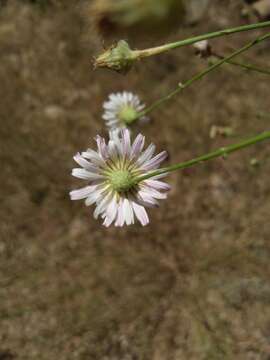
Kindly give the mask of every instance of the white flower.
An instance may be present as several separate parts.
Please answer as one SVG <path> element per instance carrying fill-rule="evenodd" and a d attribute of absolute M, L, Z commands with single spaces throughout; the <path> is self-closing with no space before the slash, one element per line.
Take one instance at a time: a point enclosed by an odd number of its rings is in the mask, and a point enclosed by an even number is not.
<path fill-rule="evenodd" d="M 102 117 L 105 121 L 107 126 L 112 130 L 126 127 L 136 120 L 138 115 L 145 107 L 145 105 L 141 103 L 139 97 L 129 92 L 125 91 L 121 93 L 114 93 L 109 95 L 109 100 L 103 103 L 104 112 Z M 146 121 L 147 119 L 144 115 L 139 118 L 142 121 Z"/>
<path fill-rule="evenodd" d="M 149 224 L 149 219 L 145 207 L 154 207 L 158 205 L 158 200 L 167 198 L 166 192 L 170 189 L 169 185 L 157 179 L 165 175 L 155 176 L 137 183 L 138 176 L 144 175 L 158 168 L 161 163 L 167 156 L 166 150 L 154 156 L 155 147 L 152 143 L 144 150 L 145 137 L 139 133 L 132 144 L 130 138 L 130 133 L 128 129 L 122 129 L 120 133 L 116 131 L 111 132 L 108 144 L 106 144 L 105 139 L 99 136 L 96 137 L 97 147 L 97 151 L 90 149 L 74 156 L 74 159 L 81 167 L 72 170 L 72 175 L 78 178 L 83 179 L 89 182 L 88 186 L 70 192 L 70 196 L 72 200 L 84 199 L 87 206 L 96 204 L 96 208 L 94 212 L 94 218 L 100 216 L 104 220 L 103 224 L 107 227 L 113 223 L 117 226 L 129 225 L 133 224 L 136 217 L 143 226 Z"/>

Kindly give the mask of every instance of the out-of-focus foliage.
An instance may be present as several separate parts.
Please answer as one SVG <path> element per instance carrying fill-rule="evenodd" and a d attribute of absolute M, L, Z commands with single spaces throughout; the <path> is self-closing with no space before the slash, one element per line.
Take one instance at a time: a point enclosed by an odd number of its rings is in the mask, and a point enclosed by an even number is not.
<path fill-rule="evenodd" d="M 155 33 L 160 33 L 178 26 L 184 22 L 193 23 L 198 21 L 204 13 L 210 0 L 121 0 L 94 0 L 92 1 L 85 1 L 84 11 L 86 17 L 91 25 L 95 25 L 101 33 L 107 34 L 116 29 L 135 29 L 136 33 L 140 32 Z"/>
<path fill-rule="evenodd" d="M 97 26 L 99 31 L 103 33 L 108 33 L 111 29 L 128 28 L 136 28 L 136 32 L 154 30 L 152 31 L 163 30 L 177 23 L 179 24 L 183 18 L 184 14 L 183 0 L 93 0 L 85 3 L 85 15 L 91 23 Z"/>
<path fill-rule="evenodd" d="M 65 5 L 66 6 L 70 5 L 73 0 L 20 0 L 21 3 L 26 4 L 31 4 L 35 5 L 40 6 L 43 8 L 47 7 L 48 6 L 61 6 Z M 0 0 L 0 7 L 6 5 L 10 2 L 12 1 L 8 0 Z M 74 1 L 75 3 L 75 0 Z"/>
<path fill-rule="evenodd" d="M 178 0 L 118 0 L 114 1 L 110 0 L 99 0 L 93 2 L 93 8 L 98 14 L 110 17 L 111 21 L 117 23 L 121 24 L 123 26 L 132 26 L 141 22 L 152 23 L 163 19 L 171 15 L 172 11 L 178 10 L 180 14 L 183 9 L 183 2 Z"/>

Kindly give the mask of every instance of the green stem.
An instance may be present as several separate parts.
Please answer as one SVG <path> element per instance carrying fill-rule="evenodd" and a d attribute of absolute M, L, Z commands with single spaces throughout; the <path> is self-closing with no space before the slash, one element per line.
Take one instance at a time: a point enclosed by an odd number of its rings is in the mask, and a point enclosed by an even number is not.
<path fill-rule="evenodd" d="M 223 64 L 230 61 L 235 57 L 251 48 L 252 47 L 269 38 L 270 38 L 270 33 L 269 33 L 257 38 L 234 52 L 230 55 L 218 61 L 190 79 L 182 84 L 180 83 L 177 88 L 145 109 L 141 112 L 137 114 L 135 120 L 149 113 L 153 110 L 158 107 L 163 103 L 170 99 L 191 85 L 196 81 L 200 80 L 204 77 L 209 73 L 219 67 Z"/>
<path fill-rule="evenodd" d="M 247 70 L 257 72 L 263 74 L 270 75 L 270 70 L 264 69 L 252 64 L 247 64 L 240 62 L 230 60 L 226 62 L 232 65 L 240 67 Z M 213 55 L 220 59 L 224 59 L 224 57 L 220 55 L 215 54 Z"/>
<path fill-rule="evenodd" d="M 209 153 L 185 162 L 180 163 L 170 166 L 153 171 L 145 175 L 138 178 L 137 183 L 155 176 L 164 174 L 172 172 L 180 169 L 184 169 L 201 163 L 215 158 L 221 157 L 225 157 L 231 153 L 235 152 L 242 149 L 258 143 L 268 139 L 270 139 L 270 131 L 268 131 L 235 144 L 225 147 L 219 149 Z"/>
<path fill-rule="evenodd" d="M 241 32 L 247 31 L 264 28 L 270 26 L 270 20 L 265 22 L 261 22 L 259 23 L 246 25 L 218 31 L 205 34 L 190 38 L 175 42 L 156 47 L 148 49 L 140 50 L 134 50 L 133 53 L 135 58 L 142 58 L 156 55 L 167 51 L 173 49 L 184 46 L 193 44 L 200 41 L 205 40 L 211 39 L 223 36 Z"/>

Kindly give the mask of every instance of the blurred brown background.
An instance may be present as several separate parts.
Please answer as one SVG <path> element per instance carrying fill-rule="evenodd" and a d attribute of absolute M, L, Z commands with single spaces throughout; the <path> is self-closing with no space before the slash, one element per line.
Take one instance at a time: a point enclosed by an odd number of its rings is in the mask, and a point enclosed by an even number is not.
<path fill-rule="evenodd" d="M 168 182 L 173 186 L 168 199 L 150 213 L 151 221 L 149 227 L 104 228 L 92 216 L 93 208 L 86 208 L 82 202 L 71 202 L 67 192 L 82 185 L 70 176 L 74 154 L 94 144 L 93 138 L 97 133 L 106 135 L 101 115 L 103 102 L 110 92 L 128 90 L 139 94 L 144 102 L 149 104 L 206 66 L 205 62 L 194 55 L 192 48 L 183 48 L 142 62 L 125 77 L 105 70 L 93 71 L 91 61 L 102 49 L 103 41 L 110 43 L 112 37 L 128 39 L 132 47 L 142 48 L 210 31 L 257 21 L 257 17 L 243 1 L 211 0 L 204 14 L 190 21 L 187 16 L 160 34 L 152 27 L 139 33 L 114 25 L 109 38 L 99 32 L 109 21 L 98 22 L 89 4 L 72 1 L 40 1 L 0 0 L 0 119 L 1 199 L 0 216 L 0 359 L 79 360 L 137 360 L 270 359 L 270 246 L 269 241 L 270 181 L 269 144 L 265 143 L 233 155 L 226 159 L 220 159 L 168 176 Z M 132 134 L 141 131 L 162 150 L 167 149 L 170 155 L 169 163 L 179 162 L 270 128 L 269 77 L 225 65 L 152 114 L 150 123 L 141 128 L 135 127 Z M 211 43 L 222 54 L 226 54 L 261 33 L 256 31 L 215 40 Z M 245 55 L 246 61 L 269 67 L 270 42 L 262 44 Z M 228 138 L 218 134 L 213 138 L 208 135 L 213 126 L 230 128 L 234 135 Z"/>

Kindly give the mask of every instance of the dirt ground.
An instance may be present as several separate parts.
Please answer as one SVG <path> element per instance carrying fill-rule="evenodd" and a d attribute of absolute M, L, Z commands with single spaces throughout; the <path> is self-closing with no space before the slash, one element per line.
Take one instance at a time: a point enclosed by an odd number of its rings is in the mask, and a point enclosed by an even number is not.
<path fill-rule="evenodd" d="M 270 360 L 270 237 L 270 222 L 269 144 L 265 143 L 222 159 L 217 160 L 168 176 L 168 182 L 173 186 L 168 199 L 150 212 L 151 222 L 148 227 L 105 228 L 92 217 L 93 208 L 85 208 L 82 202 L 71 202 L 67 193 L 82 184 L 70 176 L 74 154 L 94 144 L 93 138 L 97 133 L 105 135 L 104 123 L 101 119 L 102 103 L 109 93 L 126 89 L 137 93 L 149 104 L 207 65 L 195 56 L 191 48 L 184 48 L 144 61 L 125 77 L 105 70 L 93 71 L 90 59 L 102 50 L 102 39 L 91 29 L 87 28 L 80 8 L 75 2 L 66 1 L 64 6 L 39 6 L 20 0 L 8 0 L 0 9 L 0 119 L 1 198 L 0 217 L 0 360 L 7 360 L 93 360 L 212 360 Z M 169 163 L 180 162 L 253 134 L 269 129 L 269 78 L 226 65 L 152 114 L 150 123 L 133 129 L 133 133 L 141 131 L 162 150 L 169 150 Z M 196 26 L 179 27 L 166 36 L 165 40 L 174 40 L 251 21 L 241 17 L 241 1 L 213 0 L 206 17 Z M 222 53 L 227 53 L 255 37 L 258 31 L 215 40 L 213 44 Z M 270 56 L 269 42 L 260 45 L 244 56 L 247 61 L 268 66 Z M 143 38 L 131 35 L 131 45 L 138 48 L 158 44 L 165 39 L 147 33 Z M 209 138 L 212 125 L 233 127 L 234 136 Z M 258 166 L 250 166 L 251 159 L 257 159 Z"/>

